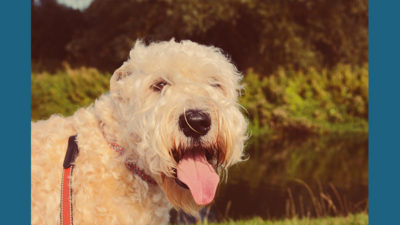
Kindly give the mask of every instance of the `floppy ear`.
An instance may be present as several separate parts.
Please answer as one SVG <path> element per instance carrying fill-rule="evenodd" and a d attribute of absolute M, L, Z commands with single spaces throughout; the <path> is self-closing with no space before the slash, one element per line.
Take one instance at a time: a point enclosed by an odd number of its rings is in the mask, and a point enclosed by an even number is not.
<path fill-rule="evenodd" d="M 128 76 L 132 73 L 133 69 L 133 64 L 131 59 L 129 59 L 123 63 L 113 74 L 110 81 L 110 92 L 112 93 L 116 93 L 118 88 L 117 87 L 117 81 L 118 81 Z"/>
<path fill-rule="evenodd" d="M 132 74 L 134 67 L 134 65 L 133 60 L 136 59 L 137 55 L 141 55 L 146 47 L 145 46 L 142 42 L 141 40 L 137 40 L 134 46 L 130 51 L 128 60 L 123 63 L 121 67 L 120 67 L 116 70 L 111 78 L 110 85 L 110 92 L 112 93 L 117 90 L 117 84 L 116 86 L 117 81 L 118 81 Z"/>

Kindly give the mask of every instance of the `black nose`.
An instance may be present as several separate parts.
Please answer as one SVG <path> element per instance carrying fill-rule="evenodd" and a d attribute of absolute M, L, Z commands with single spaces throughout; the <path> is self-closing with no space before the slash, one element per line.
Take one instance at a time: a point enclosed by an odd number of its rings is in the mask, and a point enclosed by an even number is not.
<path fill-rule="evenodd" d="M 196 137 L 204 136 L 210 130 L 211 120 L 209 114 L 205 112 L 198 110 L 189 110 L 179 116 L 179 126 L 185 135 L 184 136 L 198 138 Z"/>

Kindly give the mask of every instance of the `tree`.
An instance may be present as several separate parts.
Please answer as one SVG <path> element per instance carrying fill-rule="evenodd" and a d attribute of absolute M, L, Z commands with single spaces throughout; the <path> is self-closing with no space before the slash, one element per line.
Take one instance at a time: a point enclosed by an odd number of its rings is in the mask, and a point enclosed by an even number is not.
<path fill-rule="evenodd" d="M 51 50 L 52 41 L 40 46 L 50 48 L 49 52 L 32 49 L 35 58 L 54 55 L 55 48 L 61 52 L 60 58 L 67 58 L 71 63 L 93 66 L 103 70 L 112 71 L 120 65 L 127 58 L 129 50 L 138 38 L 146 42 L 175 39 L 177 40 L 188 39 L 201 43 L 222 48 L 242 71 L 252 66 L 256 71 L 266 74 L 272 73 L 279 67 L 287 67 L 298 69 L 332 67 L 339 63 L 362 64 L 368 62 L 368 0 L 338 0 L 334 1 L 324 0 L 311 1 L 295 0 L 254 0 L 186 1 L 102 0 L 94 0 L 90 7 L 81 14 L 73 10 L 63 11 L 50 3 L 49 7 L 56 8 L 60 11 L 55 20 L 67 27 L 68 35 L 58 40 L 56 47 Z M 39 15 L 34 13 L 45 25 L 36 31 L 35 39 L 46 38 L 55 39 L 49 33 L 53 32 L 54 21 L 47 21 L 55 15 L 49 12 Z M 76 18 L 72 24 L 82 23 L 68 30 L 71 20 L 64 21 L 63 18 Z M 53 4 L 55 0 L 45 0 Z"/>

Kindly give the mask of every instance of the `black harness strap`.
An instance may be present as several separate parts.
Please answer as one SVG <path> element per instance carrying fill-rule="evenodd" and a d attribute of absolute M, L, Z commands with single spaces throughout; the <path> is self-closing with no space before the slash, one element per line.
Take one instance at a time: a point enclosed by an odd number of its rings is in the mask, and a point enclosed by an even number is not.
<path fill-rule="evenodd" d="M 73 135 L 75 136 L 70 136 L 68 141 L 68 145 L 63 165 L 64 169 L 68 168 L 68 167 L 72 166 L 72 164 L 75 160 L 75 159 L 79 152 L 78 146 L 76 142 L 76 139 L 77 135 Z"/>

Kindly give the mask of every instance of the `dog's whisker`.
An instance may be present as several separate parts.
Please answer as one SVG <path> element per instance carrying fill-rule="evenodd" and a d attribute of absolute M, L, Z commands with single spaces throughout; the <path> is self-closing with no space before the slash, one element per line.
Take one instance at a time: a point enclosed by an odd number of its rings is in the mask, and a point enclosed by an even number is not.
<path fill-rule="evenodd" d="M 188 126 L 192 131 L 196 132 L 196 133 L 201 135 L 201 133 L 193 128 L 190 124 L 187 119 L 185 107 L 184 109 L 184 113 L 183 113 L 185 121 Z"/>

